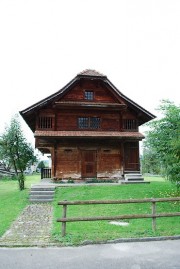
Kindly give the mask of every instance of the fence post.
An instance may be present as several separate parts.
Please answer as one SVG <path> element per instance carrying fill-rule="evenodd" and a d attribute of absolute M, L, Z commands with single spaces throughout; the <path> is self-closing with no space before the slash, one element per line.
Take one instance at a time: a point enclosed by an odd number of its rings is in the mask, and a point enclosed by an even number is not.
<path fill-rule="evenodd" d="M 41 179 L 43 179 L 43 168 L 41 168 Z"/>
<path fill-rule="evenodd" d="M 152 217 L 152 229 L 155 233 L 156 229 L 156 217 Z M 152 201 L 152 215 L 155 215 L 156 213 L 156 202 L 154 201 Z"/>
<path fill-rule="evenodd" d="M 62 222 L 62 236 L 63 238 L 66 234 L 66 221 Z M 67 205 L 63 205 L 63 212 L 62 217 L 65 218 L 66 218 L 67 212 Z"/>

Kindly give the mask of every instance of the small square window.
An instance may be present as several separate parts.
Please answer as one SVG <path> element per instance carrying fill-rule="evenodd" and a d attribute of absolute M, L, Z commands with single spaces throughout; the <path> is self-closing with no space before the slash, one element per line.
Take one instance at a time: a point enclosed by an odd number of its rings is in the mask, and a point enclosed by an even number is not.
<path fill-rule="evenodd" d="M 92 91 L 85 91 L 84 96 L 86 100 L 93 100 L 94 98 L 94 92 Z"/>

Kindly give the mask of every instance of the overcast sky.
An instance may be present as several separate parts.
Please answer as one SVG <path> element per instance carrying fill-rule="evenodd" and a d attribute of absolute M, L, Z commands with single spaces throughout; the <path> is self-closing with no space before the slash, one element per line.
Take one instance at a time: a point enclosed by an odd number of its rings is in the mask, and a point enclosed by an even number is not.
<path fill-rule="evenodd" d="M 89 0 L 0 0 L 0 116 L 0 133 L 3 132 L 5 124 L 9 123 L 11 116 L 59 90 L 84 69 L 94 69 L 106 75 L 113 84 L 125 95 L 152 113 L 156 114 L 155 108 L 159 105 L 160 100 L 167 98 L 179 105 L 180 93 L 180 0 L 174 0 Z M 27 126 L 23 123 L 23 129 L 29 140 L 33 139 L 33 135 Z"/>

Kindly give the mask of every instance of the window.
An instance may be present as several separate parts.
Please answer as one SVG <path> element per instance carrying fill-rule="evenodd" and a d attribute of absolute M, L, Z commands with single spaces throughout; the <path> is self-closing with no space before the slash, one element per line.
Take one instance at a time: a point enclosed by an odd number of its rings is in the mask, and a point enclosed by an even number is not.
<path fill-rule="evenodd" d="M 81 129 L 99 129 L 100 127 L 100 118 L 98 117 L 82 117 L 78 118 L 78 127 Z"/>
<path fill-rule="evenodd" d="M 123 129 L 128 130 L 137 130 L 138 128 L 137 124 L 137 120 L 133 119 L 124 119 L 123 122 Z"/>
<path fill-rule="evenodd" d="M 89 118 L 85 117 L 82 117 L 78 118 L 78 127 L 82 129 L 88 128 L 89 126 Z"/>
<path fill-rule="evenodd" d="M 43 129 L 52 129 L 52 117 L 39 117 L 38 120 L 38 128 Z"/>
<path fill-rule="evenodd" d="M 90 128 L 93 129 L 99 129 L 100 127 L 100 118 L 96 117 L 92 117 L 91 119 L 90 117 Z"/>
<path fill-rule="evenodd" d="M 85 100 L 93 100 L 94 98 L 94 92 L 92 91 L 86 91 L 85 90 L 84 95 Z"/>

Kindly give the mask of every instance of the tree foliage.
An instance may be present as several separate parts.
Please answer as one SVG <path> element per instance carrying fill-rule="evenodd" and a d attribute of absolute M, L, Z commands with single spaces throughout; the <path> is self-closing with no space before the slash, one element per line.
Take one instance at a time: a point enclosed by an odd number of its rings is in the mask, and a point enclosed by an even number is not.
<path fill-rule="evenodd" d="M 169 180 L 176 183 L 179 187 L 180 179 L 180 107 L 171 102 L 167 100 L 163 100 L 159 108 L 163 116 L 161 119 L 152 121 L 147 125 L 150 127 L 150 131 L 148 131 L 144 145 L 144 151 L 145 155 L 143 158 L 149 153 L 154 162 L 158 165 L 159 169 L 167 178 Z"/>
<path fill-rule="evenodd" d="M 43 161 L 40 161 L 38 164 L 37 168 L 41 168 L 39 169 L 45 168 L 45 165 Z"/>
<path fill-rule="evenodd" d="M 26 168 L 27 165 L 34 162 L 37 159 L 34 155 L 34 151 L 32 147 L 27 141 L 23 134 L 19 120 L 18 115 L 15 115 L 11 120 L 10 125 L 6 127 L 4 133 L 1 135 L 0 140 L 0 158 L 6 166 L 14 170 L 17 176 L 20 190 L 22 190 L 25 188 L 24 184 L 25 178 L 23 173 Z"/>
<path fill-rule="evenodd" d="M 151 148 L 145 147 L 144 147 L 143 151 L 143 155 L 141 159 L 142 171 L 142 173 L 156 174 L 157 175 L 161 174 L 161 166 L 159 165 L 157 157 L 156 152 L 154 152 Z"/>

